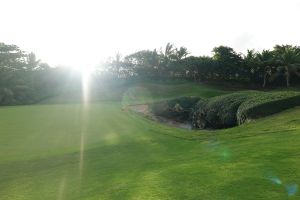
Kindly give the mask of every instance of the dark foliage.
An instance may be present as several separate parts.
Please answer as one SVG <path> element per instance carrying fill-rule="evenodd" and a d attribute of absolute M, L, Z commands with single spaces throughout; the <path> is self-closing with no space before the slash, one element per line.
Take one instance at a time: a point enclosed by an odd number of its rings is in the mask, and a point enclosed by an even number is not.
<path fill-rule="evenodd" d="M 300 49 L 298 46 L 286 45 L 277 45 L 271 50 L 265 50 L 258 52 L 249 49 L 245 55 L 236 52 L 231 47 L 223 46 L 215 47 L 212 52 L 213 56 L 188 56 L 188 51 L 185 47 L 175 48 L 173 44 L 168 43 L 164 50 L 159 51 L 155 50 L 143 50 L 126 56 L 123 60 L 118 56 L 106 64 L 107 68 L 118 77 L 127 78 L 141 77 L 144 79 L 161 80 L 172 79 L 183 79 L 195 81 L 211 81 L 236 82 L 254 87 L 265 87 L 269 85 L 281 86 L 285 85 L 288 86 L 292 83 L 300 82 Z"/>
<path fill-rule="evenodd" d="M 189 120 L 195 104 L 201 99 L 197 97 L 181 97 L 179 98 L 173 99 L 171 100 L 154 103 L 151 106 L 152 112 L 156 115 L 172 119 L 176 121 L 183 122 Z"/>
<path fill-rule="evenodd" d="M 244 92 L 239 92 L 215 97 L 208 99 L 203 99 L 195 97 L 185 97 L 154 103 L 151 107 L 154 114 L 178 121 L 191 121 L 193 128 L 198 129 L 204 129 L 208 128 L 218 129 L 231 127 L 242 124 L 248 121 L 273 114 L 296 106 L 300 106 L 300 92 L 268 92 L 246 91 Z"/>

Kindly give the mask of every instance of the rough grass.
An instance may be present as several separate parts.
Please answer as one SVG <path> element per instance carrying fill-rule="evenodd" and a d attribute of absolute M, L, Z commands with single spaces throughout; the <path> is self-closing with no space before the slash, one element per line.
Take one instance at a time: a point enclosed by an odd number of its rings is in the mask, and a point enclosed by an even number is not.
<path fill-rule="evenodd" d="M 300 183 L 300 158 L 299 154 L 300 146 L 300 107 L 233 128 L 215 131 L 188 131 L 165 126 L 151 121 L 129 112 L 124 111 L 120 102 L 101 102 L 89 105 L 88 109 L 79 104 L 47 105 L 4 107 L 0 108 L 0 199 L 16 200 L 55 199 L 90 199 L 215 199 L 300 199 L 299 192 L 295 189 Z"/>

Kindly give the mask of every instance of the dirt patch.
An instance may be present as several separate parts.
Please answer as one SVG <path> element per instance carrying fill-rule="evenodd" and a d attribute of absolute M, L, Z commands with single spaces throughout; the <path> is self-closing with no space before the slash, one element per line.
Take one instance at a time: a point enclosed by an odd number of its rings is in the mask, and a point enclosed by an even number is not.
<path fill-rule="evenodd" d="M 154 115 L 151 111 L 148 104 L 135 104 L 137 105 L 132 105 L 128 106 L 129 109 L 140 114 L 144 115 L 144 116 L 160 123 L 168 125 L 174 127 L 186 129 L 192 129 L 192 126 L 190 122 L 183 122 L 183 123 L 175 121 L 176 120 L 169 119 L 159 116 Z"/>
<path fill-rule="evenodd" d="M 148 116 L 148 115 L 152 115 L 154 114 L 150 112 L 149 105 L 145 104 L 138 104 L 136 105 L 132 105 L 128 106 L 130 109 L 136 112 L 141 113 Z"/>

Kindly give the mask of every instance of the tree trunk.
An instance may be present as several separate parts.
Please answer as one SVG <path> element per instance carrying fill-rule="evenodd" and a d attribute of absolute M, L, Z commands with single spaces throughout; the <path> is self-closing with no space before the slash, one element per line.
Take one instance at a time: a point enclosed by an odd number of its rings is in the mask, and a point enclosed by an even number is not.
<path fill-rule="evenodd" d="M 264 81 L 263 86 L 264 88 L 266 86 L 267 78 L 268 74 L 270 78 L 272 75 L 272 70 L 270 66 L 266 66 L 265 69 Z"/>
<path fill-rule="evenodd" d="M 265 73 L 264 78 L 263 87 L 264 89 L 266 85 L 267 77 L 268 73 Z"/>
<path fill-rule="evenodd" d="M 286 71 L 285 73 L 286 79 L 286 84 L 288 88 L 290 85 L 290 71 L 288 67 L 287 66 L 285 67 Z"/>
<path fill-rule="evenodd" d="M 288 88 L 290 85 L 290 73 L 288 72 L 286 72 L 286 84 Z"/>

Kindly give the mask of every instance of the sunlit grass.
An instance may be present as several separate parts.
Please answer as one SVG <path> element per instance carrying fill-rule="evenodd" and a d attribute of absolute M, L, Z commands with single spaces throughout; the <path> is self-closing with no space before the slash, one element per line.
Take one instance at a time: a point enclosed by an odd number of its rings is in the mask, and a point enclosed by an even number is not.
<path fill-rule="evenodd" d="M 101 102 L 89 104 L 89 109 L 85 110 L 82 104 L 41 105 L 29 106 L 4 107 L 0 108 L 0 197 L 4 199 L 140 199 L 285 199 L 299 199 L 298 187 L 300 183 L 300 159 L 298 155 L 300 141 L 299 108 L 290 110 L 234 128 L 216 131 L 189 131 L 165 126 L 141 117 L 128 111 L 122 110 L 121 102 Z M 82 172 L 79 171 L 80 166 L 82 133 L 84 132 L 84 148 Z"/>

